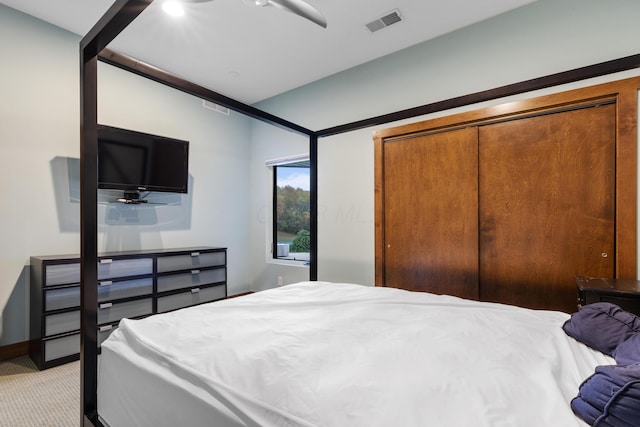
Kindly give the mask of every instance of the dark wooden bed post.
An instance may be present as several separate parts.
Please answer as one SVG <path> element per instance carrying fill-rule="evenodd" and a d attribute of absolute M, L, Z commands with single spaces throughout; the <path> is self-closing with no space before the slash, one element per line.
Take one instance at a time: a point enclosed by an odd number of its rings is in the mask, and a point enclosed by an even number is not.
<path fill-rule="evenodd" d="M 81 340 L 80 351 L 81 411 L 80 426 L 99 426 L 97 407 L 97 359 L 98 355 L 97 334 L 97 265 L 98 261 L 97 248 L 97 65 L 99 53 L 154 0 L 117 0 L 101 19 L 80 42 L 80 118 L 81 130 L 80 134 L 81 202 L 80 226 L 81 252 Z"/>
<path fill-rule="evenodd" d="M 81 172 L 81 325 L 82 330 L 80 352 L 81 407 L 82 411 L 81 426 L 95 425 L 97 410 L 96 402 L 97 354 L 97 178 L 97 136 L 96 129 L 97 107 L 96 93 L 97 73 L 97 56 L 84 56 L 85 52 L 81 51 L 81 131 L 80 164 Z"/>
<path fill-rule="evenodd" d="M 312 238 L 311 238 L 310 261 L 310 275 L 309 280 L 316 281 L 318 271 L 317 260 L 318 238 L 317 228 L 318 222 L 317 214 L 318 210 L 317 178 L 318 162 L 318 135 L 311 135 L 309 141 L 310 171 L 310 231 Z"/>

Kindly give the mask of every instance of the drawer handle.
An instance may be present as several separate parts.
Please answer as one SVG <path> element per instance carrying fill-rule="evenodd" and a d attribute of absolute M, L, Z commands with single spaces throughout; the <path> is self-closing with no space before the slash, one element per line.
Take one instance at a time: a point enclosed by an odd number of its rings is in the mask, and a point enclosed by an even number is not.
<path fill-rule="evenodd" d="M 191 274 L 194 275 L 199 274 L 200 272 L 200 270 L 191 270 Z"/>
<path fill-rule="evenodd" d="M 200 253 L 198 252 L 192 252 L 191 255 L 191 257 L 196 257 L 200 256 Z"/>
<path fill-rule="evenodd" d="M 99 281 L 99 286 L 107 286 L 112 284 L 114 282 L 110 281 L 101 281 L 100 283 Z"/>
<path fill-rule="evenodd" d="M 193 288 L 192 290 L 191 288 L 191 293 L 194 294 L 198 293 L 200 292 L 200 288 Z"/>
<path fill-rule="evenodd" d="M 113 259 L 102 259 L 98 262 L 101 264 L 108 264 L 113 262 Z"/>
<path fill-rule="evenodd" d="M 102 332 L 108 331 L 113 329 L 113 325 L 105 325 L 100 327 L 99 326 L 99 331 Z"/>
<path fill-rule="evenodd" d="M 110 308 L 112 307 L 112 303 L 103 303 L 99 305 L 99 308 L 102 309 Z"/>

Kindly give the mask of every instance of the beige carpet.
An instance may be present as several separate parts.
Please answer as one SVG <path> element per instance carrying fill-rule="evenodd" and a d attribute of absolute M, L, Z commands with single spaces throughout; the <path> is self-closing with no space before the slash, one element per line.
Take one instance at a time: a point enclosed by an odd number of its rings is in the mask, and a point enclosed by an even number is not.
<path fill-rule="evenodd" d="M 39 372 L 28 356 L 0 363 L 0 427 L 72 427 L 80 425 L 80 398 L 79 362 L 73 362 Z"/>

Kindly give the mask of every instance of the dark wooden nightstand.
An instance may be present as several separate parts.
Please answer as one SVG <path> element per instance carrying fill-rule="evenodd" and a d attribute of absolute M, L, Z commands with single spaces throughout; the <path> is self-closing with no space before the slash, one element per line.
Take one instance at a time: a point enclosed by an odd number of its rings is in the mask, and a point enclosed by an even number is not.
<path fill-rule="evenodd" d="M 591 303 L 602 302 L 609 302 L 617 305 L 625 310 L 640 316 L 640 281 L 628 279 L 595 278 L 579 276 L 575 278 L 578 292 L 578 307 Z"/>

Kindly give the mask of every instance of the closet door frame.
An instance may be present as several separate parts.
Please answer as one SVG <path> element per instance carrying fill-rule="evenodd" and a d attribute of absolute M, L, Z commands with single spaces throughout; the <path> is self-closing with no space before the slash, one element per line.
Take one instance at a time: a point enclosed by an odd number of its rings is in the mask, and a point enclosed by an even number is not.
<path fill-rule="evenodd" d="M 498 105 L 377 131 L 373 133 L 374 145 L 375 268 L 375 286 L 385 286 L 384 213 L 384 151 L 385 143 L 404 138 L 432 132 L 440 132 L 463 127 L 480 125 L 498 121 L 541 114 L 546 112 L 602 102 L 615 102 L 616 108 L 615 230 L 615 278 L 628 279 L 635 279 L 637 274 L 637 153 L 638 91 L 640 87 L 640 77 L 626 79 Z"/>

